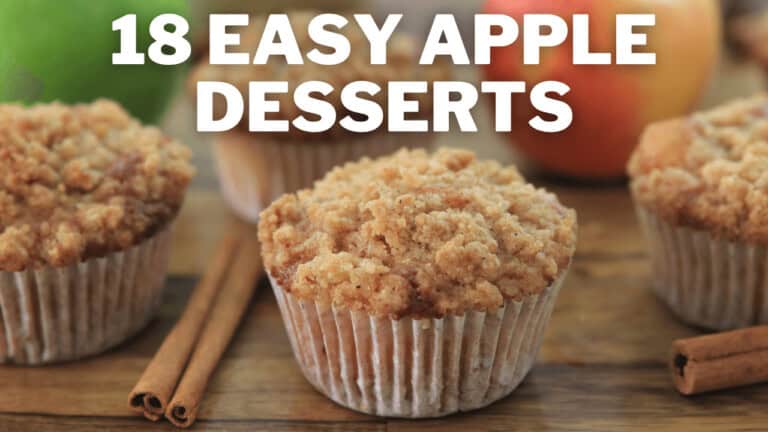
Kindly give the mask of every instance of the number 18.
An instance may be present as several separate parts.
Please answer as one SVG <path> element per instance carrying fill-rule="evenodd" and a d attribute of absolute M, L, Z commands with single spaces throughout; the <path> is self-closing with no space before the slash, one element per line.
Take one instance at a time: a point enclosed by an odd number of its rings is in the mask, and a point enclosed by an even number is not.
<path fill-rule="evenodd" d="M 191 56 L 191 44 L 183 37 L 189 33 L 189 25 L 185 18 L 176 14 L 162 14 L 154 18 L 151 22 L 149 32 L 153 40 L 149 47 L 148 54 L 151 61 L 161 65 L 177 65 L 186 61 Z M 140 65 L 145 64 L 145 54 L 137 52 L 137 20 L 135 14 L 128 14 L 112 21 L 112 30 L 120 32 L 120 51 L 112 54 L 112 63 L 116 65 Z M 167 46 L 173 50 L 173 54 L 167 54 L 162 49 Z M 174 26 L 172 31 L 167 30 L 166 26 Z"/>

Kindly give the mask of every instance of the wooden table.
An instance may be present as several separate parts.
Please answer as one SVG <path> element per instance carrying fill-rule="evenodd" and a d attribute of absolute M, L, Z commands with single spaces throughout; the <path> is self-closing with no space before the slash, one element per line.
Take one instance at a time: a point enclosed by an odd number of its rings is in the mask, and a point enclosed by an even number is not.
<path fill-rule="evenodd" d="M 365 431 L 369 430 L 408 431 L 455 430 L 520 431 L 755 431 L 768 429 L 768 386 L 758 386 L 692 398 L 681 397 L 672 389 L 665 362 L 672 339 L 697 334 L 696 330 L 679 323 L 649 291 L 650 270 L 644 242 L 638 230 L 625 184 L 581 186 L 544 179 L 534 173 L 531 179 L 557 193 L 566 204 L 577 209 L 580 221 L 580 242 L 572 270 L 559 299 L 537 365 L 521 387 L 509 397 L 485 409 L 444 419 L 416 421 L 390 420 L 361 415 L 333 404 L 310 387 L 295 364 L 271 290 L 263 284 L 209 388 L 196 429 L 213 431 L 304 430 Z M 40 368 L 2 367 L 0 371 L 0 431 L 38 431 L 171 430 L 169 423 L 151 423 L 130 413 L 126 407 L 127 395 L 182 309 L 217 240 L 231 217 L 219 196 L 206 140 L 192 132 L 190 101 L 180 97 L 170 114 L 167 129 L 194 147 L 200 172 L 177 224 L 172 270 L 164 303 L 158 319 L 131 341 L 104 355 L 71 364 Z M 455 134 L 441 137 L 443 145 L 472 146 L 480 155 L 509 162 L 515 158 L 488 128 L 479 136 Z M 755 72 L 725 67 L 720 83 L 704 104 L 711 104 L 731 95 L 745 94 L 758 85 Z"/>

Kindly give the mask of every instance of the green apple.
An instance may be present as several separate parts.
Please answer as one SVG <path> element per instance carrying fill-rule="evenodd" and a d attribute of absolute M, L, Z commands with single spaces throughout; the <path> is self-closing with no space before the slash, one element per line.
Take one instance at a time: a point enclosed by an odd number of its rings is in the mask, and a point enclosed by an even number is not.
<path fill-rule="evenodd" d="M 112 65 L 112 53 L 119 51 L 119 33 L 112 31 L 112 21 L 126 14 L 137 14 L 137 51 L 146 53 L 151 40 L 148 29 L 152 18 L 164 13 L 174 13 L 187 17 L 188 5 L 186 0 L 40 0 L 4 1 L 0 2 L 0 101 L 43 102 L 58 100 L 67 103 L 88 102 L 98 98 L 109 98 L 120 102 L 134 115 L 147 122 L 157 122 L 177 88 L 185 66 L 165 66 L 153 64 L 146 55 L 146 65 Z"/>

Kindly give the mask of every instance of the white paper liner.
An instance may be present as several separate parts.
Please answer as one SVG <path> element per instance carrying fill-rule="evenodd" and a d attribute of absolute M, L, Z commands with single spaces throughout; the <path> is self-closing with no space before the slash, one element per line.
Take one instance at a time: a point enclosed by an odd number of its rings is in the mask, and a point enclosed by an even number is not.
<path fill-rule="evenodd" d="M 716 330 L 728 330 L 768 323 L 768 255 L 766 246 L 718 239 L 708 232 L 673 225 L 643 207 L 637 206 L 637 213 L 644 232 L 649 241 L 654 276 L 653 287 L 655 292 L 681 319 L 690 324 Z"/>
<path fill-rule="evenodd" d="M 217 171 L 223 196 L 230 206 L 240 217 L 253 222 L 257 222 L 259 213 L 275 199 L 284 194 L 311 187 L 315 181 L 320 179 L 333 168 L 366 156 L 374 158 L 391 154 L 402 148 L 431 148 L 434 140 L 433 134 L 409 134 L 375 133 L 328 141 L 307 141 L 284 139 L 275 139 L 269 136 L 239 132 L 228 132 L 217 137 L 214 143 Z"/>
<path fill-rule="evenodd" d="M 435 417 L 481 408 L 508 395 L 522 382 L 535 361 L 560 288 L 565 277 L 564 273 L 557 281 L 541 293 L 518 302 L 510 301 L 495 312 L 469 312 L 461 316 L 417 320 L 406 318 L 395 320 L 319 305 L 312 301 L 300 300 L 285 291 L 270 277 L 295 357 L 307 380 L 322 393 L 337 403 L 357 411 L 380 416 L 414 418 Z"/>
<path fill-rule="evenodd" d="M 137 246 L 99 258 L 95 258 L 67 267 L 56 268 L 52 267 L 20 272 L 0 272 L 0 363 L 27 365 L 37 365 L 78 359 L 102 352 L 118 344 L 142 329 L 148 322 L 159 306 L 170 252 L 170 228 L 167 228 Z"/>

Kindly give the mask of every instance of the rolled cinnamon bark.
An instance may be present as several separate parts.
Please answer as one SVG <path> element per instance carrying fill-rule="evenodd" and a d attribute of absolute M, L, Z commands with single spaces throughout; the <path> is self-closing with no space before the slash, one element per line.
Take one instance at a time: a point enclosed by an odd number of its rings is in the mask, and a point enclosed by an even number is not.
<path fill-rule="evenodd" d="M 685 395 L 692 395 L 764 382 L 768 382 L 768 325 L 674 341 L 670 363 L 670 368 L 674 383 L 679 392 Z"/>
<path fill-rule="evenodd" d="M 243 228 L 236 222 L 228 231 L 215 253 L 210 266 L 192 294 L 180 319 L 168 335 L 129 396 L 129 405 L 132 410 L 142 413 L 147 418 L 155 422 L 162 417 L 187 363 L 209 313 L 210 309 L 241 242 L 243 235 Z"/>
<path fill-rule="evenodd" d="M 203 394 L 211 376 L 238 326 L 245 311 L 249 305 L 259 278 L 263 271 L 259 244 L 255 234 L 242 239 L 242 244 L 225 280 L 196 346 L 185 372 L 164 415 L 177 427 L 184 428 L 191 426 L 195 421 Z"/>

